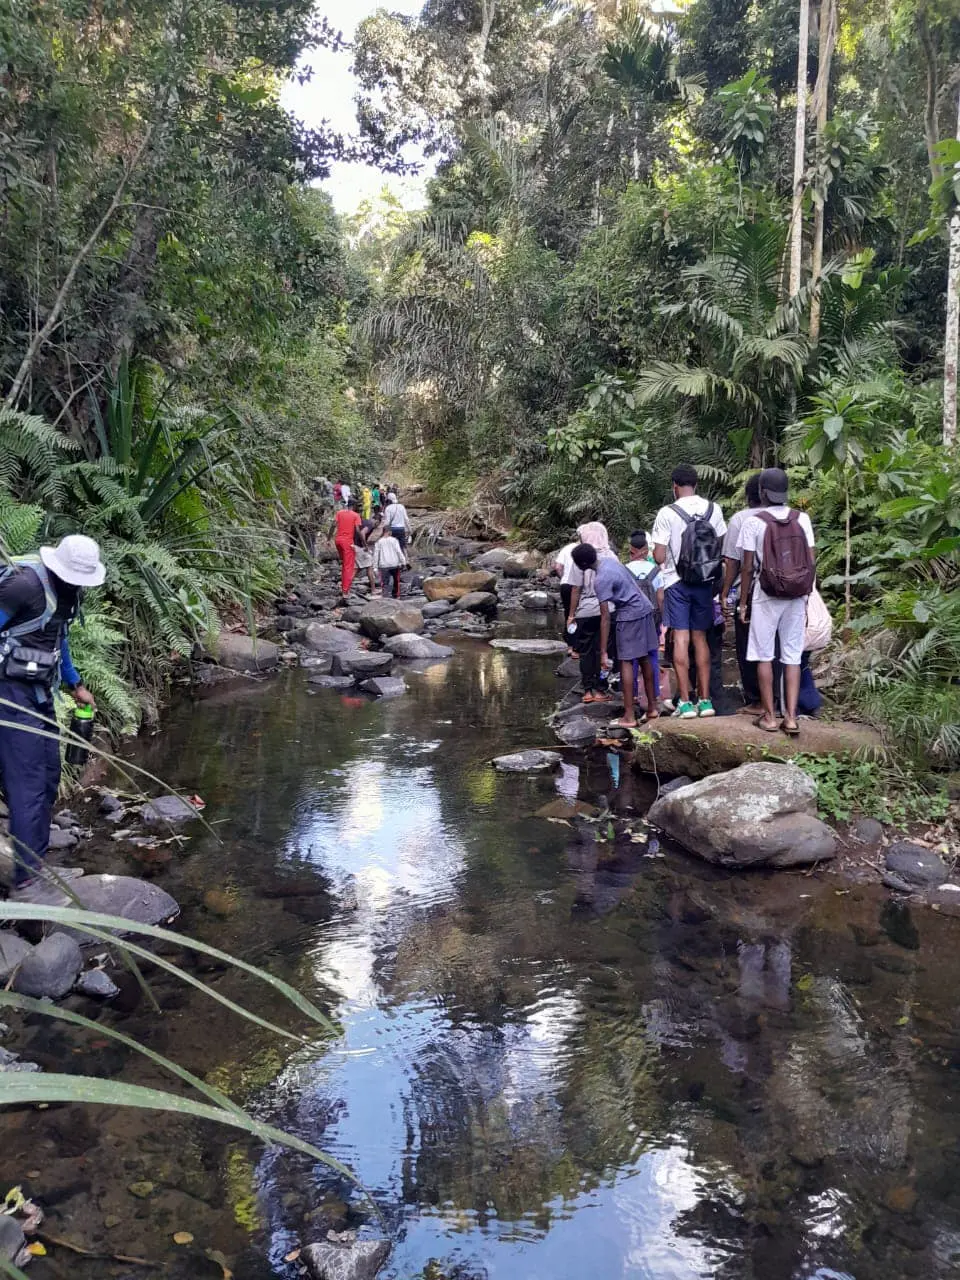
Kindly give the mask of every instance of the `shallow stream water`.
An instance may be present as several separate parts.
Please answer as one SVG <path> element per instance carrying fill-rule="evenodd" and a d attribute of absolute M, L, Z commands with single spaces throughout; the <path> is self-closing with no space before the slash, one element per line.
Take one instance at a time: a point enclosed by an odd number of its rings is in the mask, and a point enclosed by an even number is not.
<path fill-rule="evenodd" d="M 298 1274 L 283 1258 L 332 1226 L 388 1231 L 395 1243 L 385 1278 L 456 1277 L 472 1280 L 643 1280 L 941 1277 L 960 1273 L 960 924 L 828 875 L 720 875 L 651 841 L 641 821 L 655 786 L 603 752 L 571 753 L 560 777 L 499 776 L 488 763 L 495 753 L 551 743 L 542 721 L 560 692 L 553 663 L 458 640 L 455 660 L 409 673 L 406 698 L 379 704 L 311 690 L 302 671 L 263 687 L 241 684 L 203 702 L 182 705 L 139 759 L 173 784 L 203 796 L 221 843 L 202 833 L 147 868 L 184 903 L 183 930 L 276 970 L 330 1010 L 342 1030 L 304 1047 L 283 1043 L 166 980 L 156 988 L 167 1011 L 157 1020 L 133 999 L 103 1016 L 229 1089 L 258 1115 L 308 1138 L 355 1171 L 384 1217 L 378 1225 L 361 1193 L 333 1172 L 186 1120 L 64 1110 L 5 1117 L 7 1173 L 51 1205 L 51 1230 L 102 1252 L 140 1255 L 161 1264 L 154 1273 L 58 1253 L 35 1265 L 35 1275 L 220 1277 L 217 1250 L 239 1280 Z M 131 1081 L 168 1086 L 154 1069 L 77 1031 L 30 1023 L 31 1051 Z M 253 983 L 208 968 L 198 974 L 272 1019 L 287 1014 Z M 572 798 L 598 811 L 593 820 L 562 816 Z M 176 1230 L 194 1235 L 189 1247 L 171 1244 Z"/>

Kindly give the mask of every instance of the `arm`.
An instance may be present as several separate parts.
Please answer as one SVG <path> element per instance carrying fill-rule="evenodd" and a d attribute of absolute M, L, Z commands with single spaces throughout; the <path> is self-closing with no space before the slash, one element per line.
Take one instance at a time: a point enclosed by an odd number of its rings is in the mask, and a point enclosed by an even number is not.
<path fill-rule="evenodd" d="M 575 620 L 575 616 L 579 605 L 582 589 L 580 586 L 573 586 L 571 596 L 571 601 L 567 621 L 568 626 L 573 624 Z"/>
<path fill-rule="evenodd" d="M 668 549 L 666 545 L 655 544 L 653 551 L 654 559 L 658 565 L 663 566 L 666 561 Z"/>
<path fill-rule="evenodd" d="M 601 619 L 600 632 L 601 664 L 605 669 L 613 665 L 608 655 L 610 632 L 610 614 L 608 602 L 600 601 L 600 615 Z"/>
<path fill-rule="evenodd" d="M 86 689 L 81 678 L 74 665 L 70 650 L 68 637 L 65 633 L 61 651 L 61 674 L 63 682 L 70 690 L 75 701 L 79 705 L 87 705 L 96 709 L 96 703 L 92 694 Z"/>
<path fill-rule="evenodd" d="M 749 605 L 753 583 L 755 560 L 754 551 L 744 549 L 744 555 L 741 573 L 741 591 L 739 609 L 739 616 L 742 623 L 747 621 L 747 612 Z"/>
<path fill-rule="evenodd" d="M 724 575 L 721 590 L 721 601 L 726 609 L 726 601 L 732 589 L 734 581 L 741 567 L 740 559 L 728 556 L 724 558 Z"/>
<path fill-rule="evenodd" d="M 657 590 L 656 594 L 657 598 L 657 607 L 661 617 L 663 616 L 664 606 L 664 589 L 661 585 Z"/>

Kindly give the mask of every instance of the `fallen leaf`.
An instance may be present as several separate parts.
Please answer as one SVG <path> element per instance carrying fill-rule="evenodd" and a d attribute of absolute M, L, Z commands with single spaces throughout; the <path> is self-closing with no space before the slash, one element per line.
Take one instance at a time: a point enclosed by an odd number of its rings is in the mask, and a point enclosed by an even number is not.
<path fill-rule="evenodd" d="M 194 1242 L 194 1237 L 190 1232 L 184 1231 L 177 1231 L 172 1237 L 175 1244 L 180 1245 L 188 1245 Z"/>
<path fill-rule="evenodd" d="M 907 1015 L 905 1015 L 898 1019 L 895 1025 L 900 1026 L 904 1026 L 908 1024 L 910 1019 Z"/>
<path fill-rule="evenodd" d="M 139 1181 L 129 1185 L 128 1190 L 130 1194 L 139 1199 L 146 1199 L 154 1192 L 154 1184 L 149 1181 Z"/>
<path fill-rule="evenodd" d="M 27 1253 L 35 1257 L 43 1257 L 47 1255 L 47 1251 L 44 1245 L 38 1241 L 34 1241 L 27 1246 Z"/>
<path fill-rule="evenodd" d="M 297 1248 L 284 1257 L 284 1262 L 291 1263 L 297 1261 L 301 1254 L 301 1249 Z"/>

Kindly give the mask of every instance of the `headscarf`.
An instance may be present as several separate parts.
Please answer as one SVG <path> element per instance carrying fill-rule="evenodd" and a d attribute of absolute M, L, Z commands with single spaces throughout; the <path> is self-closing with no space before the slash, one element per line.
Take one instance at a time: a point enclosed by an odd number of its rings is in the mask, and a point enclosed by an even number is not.
<path fill-rule="evenodd" d="M 609 536 L 604 523 L 593 521 L 580 526 L 577 531 L 582 543 L 588 544 L 596 549 L 599 557 L 605 555 L 613 555 L 609 541 Z"/>

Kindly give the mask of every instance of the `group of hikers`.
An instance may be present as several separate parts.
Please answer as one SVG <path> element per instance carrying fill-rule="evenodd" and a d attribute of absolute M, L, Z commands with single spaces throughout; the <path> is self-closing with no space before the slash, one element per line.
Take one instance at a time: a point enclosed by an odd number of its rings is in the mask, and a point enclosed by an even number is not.
<path fill-rule="evenodd" d="M 341 596 L 344 601 L 348 596 L 358 569 L 366 572 L 371 594 L 388 593 L 399 599 L 401 592 L 401 573 L 408 566 L 407 546 L 413 530 L 406 508 L 399 498 L 397 490 L 376 484 L 362 486 L 359 500 L 354 496 L 348 484 L 342 483 L 334 487 L 335 513 L 328 533 L 341 564 Z"/>
<path fill-rule="evenodd" d="M 593 521 L 578 528 L 579 541 L 561 548 L 554 567 L 560 578 L 567 641 L 579 657 L 584 703 L 612 701 L 608 675 L 617 663 L 625 712 L 610 727 L 634 728 L 668 713 L 681 719 L 713 718 L 722 684 L 722 641 L 725 625 L 733 620 L 744 707 L 762 731 L 799 735 L 799 713 L 818 709 L 820 702 L 809 668 L 809 653 L 829 642 L 830 617 L 816 590 L 815 535 L 808 515 L 789 507 L 787 474 L 772 467 L 750 477 L 745 487 L 745 506 L 727 523 L 720 505 L 699 495 L 697 469 L 684 463 L 672 471 L 673 502 L 657 512 L 651 535 L 641 530 L 631 535 L 626 565 L 613 552 L 605 525 Z M 671 667 L 676 687 L 671 698 L 665 668 Z"/>

